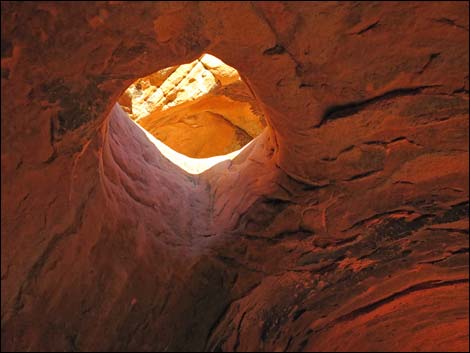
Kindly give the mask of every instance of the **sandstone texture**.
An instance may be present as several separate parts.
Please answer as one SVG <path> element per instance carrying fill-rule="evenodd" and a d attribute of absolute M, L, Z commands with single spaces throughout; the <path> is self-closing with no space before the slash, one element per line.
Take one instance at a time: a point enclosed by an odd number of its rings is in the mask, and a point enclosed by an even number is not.
<path fill-rule="evenodd" d="M 469 2 L 24 2 L 2 2 L 1 245 L 1 351 L 468 351 L 469 337 L 469 73 Z M 204 53 L 211 54 L 237 70 L 257 102 L 268 127 L 232 161 L 225 161 L 198 175 L 188 174 L 164 158 L 118 103 L 123 92 L 139 78 L 200 59 Z M 211 111 L 198 117 L 211 126 L 216 118 Z M 170 76 L 149 78 L 155 87 L 166 83 Z M 232 95 L 213 91 L 204 105 L 211 106 L 210 98 Z M 179 120 L 191 118 L 174 109 Z"/>
<path fill-rule="evenodd" d="M 120 104 L 130 117 L 155 137 L 176 151 L 193 158 L 204 158 L 226 154 L 240 149 L 262 132 L 266 125 L 263 115 L 249 89 L 240 78 L 237 71 L 211 55 L 206 54 L 189 64 L 164 69 L 134 82 L 119 99 Z"/>

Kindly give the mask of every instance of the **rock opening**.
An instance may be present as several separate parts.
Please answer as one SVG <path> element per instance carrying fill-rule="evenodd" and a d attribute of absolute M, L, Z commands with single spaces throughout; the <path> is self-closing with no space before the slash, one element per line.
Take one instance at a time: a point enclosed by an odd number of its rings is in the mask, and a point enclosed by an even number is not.
<path fill-rule="evenodd" d="M 154 137 L 153 141 L 170 160 L 179 165 L 200 164 L 209 165 L 221 160 L 232 158 L 245 146 L 262 132 L 266 125 L 263 114 L 251 92 L 236 70 L 210 54 L 204 54 L 191 63 L 169 67 L 138 79 L 128 87 L 119 99 L 119 104 L 129 117 Z M 209 163 L 205 161 L 195 161 L 190 159 L 205 159 L 218 156 Z"/>

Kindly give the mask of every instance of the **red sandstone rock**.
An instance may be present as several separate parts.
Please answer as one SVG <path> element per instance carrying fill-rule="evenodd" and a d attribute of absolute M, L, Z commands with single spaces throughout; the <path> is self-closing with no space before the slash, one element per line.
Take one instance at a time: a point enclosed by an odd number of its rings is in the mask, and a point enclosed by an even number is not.
<path fill-rule="evenodd" d="M 2 2 L 2 227 L 1 244 L 2 350 L 234 351 L 468 350 L 468 185 L 468 25 L 468 2 L 282 2 L 96 2 Z M 167 161 L 115 103 L 131 82 L 164 68 L 189 62 L 209 52 L 238 70 L 259 102 L 269 127 L 233 161 L 226 161 L 197 176 L 187 174 Z"/>

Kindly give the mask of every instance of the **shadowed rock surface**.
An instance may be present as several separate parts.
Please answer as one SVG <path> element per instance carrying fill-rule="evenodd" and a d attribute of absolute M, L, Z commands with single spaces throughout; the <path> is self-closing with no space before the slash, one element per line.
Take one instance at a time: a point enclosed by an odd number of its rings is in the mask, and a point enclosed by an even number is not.
<path fill-rule="evenodd" d="M 468 79 L 468 2 L 111 2 L 2 2 L 2 137 L 1 332 L 2 351 L 135 351 L 410 351 L 468 351 L 469 272 L 468 173 L 469 84 Z M 186 173 L 165 159 L 115 102 L 132 82 L 162 69 L 194 61 L 206 52 L 237 69 L 257 100 L 268 125 L 264 132 L 233 161 L 226 161 L 197 176 Z"/>

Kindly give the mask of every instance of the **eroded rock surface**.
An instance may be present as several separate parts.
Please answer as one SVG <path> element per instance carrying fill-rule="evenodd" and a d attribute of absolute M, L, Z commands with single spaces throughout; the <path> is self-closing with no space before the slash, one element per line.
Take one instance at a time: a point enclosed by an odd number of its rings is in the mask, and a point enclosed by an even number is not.
<path fill-rule="evenodd" d="M 1 304 L 2 350 L 77 351 L 357 351 L 408 350 L 468 351 L 469 274 L 468 263 L 469 236 L 468 133 L 469 122 L 468 69 L 468 2 L 114 2 L 93 3 L 41 2 L 2 2 L 2 167 Z M 226 161 L 197 176 L 187 174 L 167 161 L 116 103 L 123 91 L 139 77 L 196 60 L 204 53 L 210 53 L 237 69 L 259 102 L 269 127 L 233 161 Z"/>

